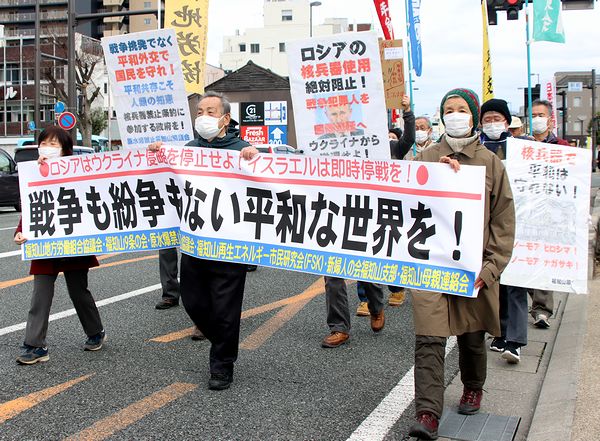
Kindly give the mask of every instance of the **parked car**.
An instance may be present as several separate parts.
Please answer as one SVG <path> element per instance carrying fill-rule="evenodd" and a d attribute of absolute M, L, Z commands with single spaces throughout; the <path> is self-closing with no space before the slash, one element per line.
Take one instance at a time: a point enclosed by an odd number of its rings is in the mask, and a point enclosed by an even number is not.
<path fill-rule="evenodd" d="M 19 146 L 15 148 L 14 157 L 17 163 L 26 161 L 37 160 L 39 156 L 38 151 L 38 145 L 26 145 L 24 146 Z M 91 147 L 75 146 L 73 148 L 73 154 L 76 155 L 91 154 L 95 153 L 94 148 Z"/>
<path fill-rule="evenodd" d="M 288 145 L 284 144 L 258 144 L 254 145 L 261 153 L 282 154 L 304 154 L 303 150 L 300 150 Z"/>
<path fill-rule="evenodd" d="M 11 156 L 4 150 L 0 148 L 0 206 L 5 207 L 14 207 L 17 211 L 21 211 L 21 207 L 20 198 L 17 165 Z"/>

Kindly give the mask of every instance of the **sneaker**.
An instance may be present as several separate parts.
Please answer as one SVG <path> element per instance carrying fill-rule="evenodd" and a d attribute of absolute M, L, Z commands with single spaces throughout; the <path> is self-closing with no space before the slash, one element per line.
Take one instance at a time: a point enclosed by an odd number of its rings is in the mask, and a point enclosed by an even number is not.
<path fill-rule="evenodd" d="M 415 437 L 419 439 L 426 440 L 434 440 L 438 439 L 438 428 L 439 420 L 436 416 L 429 412 L 423 412 L 417 416 L 417 422 L 411 426 L 409 432 L 409 436 Z"/>
<path fill-rule="evenodd" d="M 550 326 L 547 315 L 541 313 L 536 315 L 534 322 L 534 326 L 535 326 L 541 329 L 548 329 Z"/>
<path fill-rule="evenodd" d="M 389 297 L 389 305 L 392 306 L 400 306 L 404 303 L 405 299 L 405 293 L 403 288 L 401 291 L 396 292 L 392 292 Z"/>
<path fill-rule="evenodd" d="M 223 390 L 228 389 L 231 385 L 233 378 L 232 374 L 222 373 L 211 373 L 211 378 L 209 379 L 208 386 L 210 390 Z"/>
<path fill-rule="evenodd" d="M 173 307 L 175 307 L 179 305 L 179 301 L 174 299 L 166 298 L 168 299 L 162 299 L 155 305 L 155 309 L 160 310 L 164 310 L 169 309 Z"/>
<path fill-rule="evenodd" d="M 502 354 L 502 358 L 506 360 L 510 364 L 518 364 L 520 361 L 520 347 L 515 343 L 511 342 L 507 342 L 505 349 Z"/>
<path fill-rule="evenodd" d="M 88 338 L 84 345 L 84 351 L 97 351 L 101 349 L 106 339 L 106 335 L 104 329 L 102 331 L 95 335 Z"/>
<path fill-rule="evenodd" d="M 46 362 L 49 360 L 48 349 L 45 347 L 35 347 L 27 345 L 23 346 L 24 351 L 21 355 L 17 357 L 16 361 L 20 364 L 25 365 L 30 365 L 35 364 L 39 362 Z"/>
<path fill-rule="evenodd" d="M 481 390 L 467 389 L 469 388 L 464 387 L 462 397 L 461 397 L 458 409 L 458 413 L 466 415 L 472 415 L 477 413 L 480 409 L 483 391 Z"/>
<path fill-rule="evenodd" d="M 368 302 L 360 302 L 360 303 L 357 309 L 356 314 L 358 316 L 370 316 L 370 312 L 368 308 Z"/>
<path fill-rule="evenodd" d="M 502 338 L 494 337 L 490 345 L 490 350 L 496 352 L 500 352 L 500 353 L 504 352 L 506 344 L 506 341 Z"/>

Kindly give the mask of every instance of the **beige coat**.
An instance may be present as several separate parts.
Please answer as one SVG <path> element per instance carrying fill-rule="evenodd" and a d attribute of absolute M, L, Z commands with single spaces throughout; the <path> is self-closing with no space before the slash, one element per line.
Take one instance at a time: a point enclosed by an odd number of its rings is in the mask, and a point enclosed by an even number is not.
<path fill-rule="evenodd" d="M 456 155 L 443 137 L 439 143 L 433 145 L 419 154 L 415 160 L 437 163 L 442 156 L 450 156 L 465 165 L 482 165 L 486 167 L 485 209 L 484 222 L 483 257 L 482 269 L 479 276 L 487 286 L 480 290 L 477 299 L 417 290 L 413 290 L 413 304 L 415 331 L 417 335 L 439 336 L 444 337 L 484 330 L 494 336 L 500 336 L 499 305 L 499 277 L 511 257 L 514 242 L 515 226 L 515 217 L 512 193 L 505 169 L 498 157 L 483 146 L 477 140 L 467 146 Z"/>

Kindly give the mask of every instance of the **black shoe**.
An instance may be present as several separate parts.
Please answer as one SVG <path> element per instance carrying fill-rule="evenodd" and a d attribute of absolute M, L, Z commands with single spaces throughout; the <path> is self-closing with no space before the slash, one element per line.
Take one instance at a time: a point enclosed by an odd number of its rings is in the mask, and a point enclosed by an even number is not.
<path fill-rule="evenodd" d="M 233 380 L 232 374 L 220 373 L 211 373 L 211 377 L 208 383 L 209 390 L 224 390 L 229 388 Z"/>
<path fill-rule="evenodd" d="M 106 339 L 106 334 L 104 330 L 95 335 L 88 338 L 84 345 L 84 351 L 97 351 L 101 349 Z"/>
<path fill-rule="evenodd" d="M 179 305 L 179 301 L 174 299 L 163 299 L 155 305 L 155 309 L 160 310 L 171 309 L 169 308 L 175 307 Z"/>
<path fill-rule="evenodd" d="M 258 266 L 256 265 L 246 265 L 246 271 L 248 272 L 252 272 L 257 270 Z"/>
<path fill-rule="evenodd" d="M 506 341 L 503 338 L 495 337 L 492 341 L 490 345 L 490 350 L 502 353 L 505 349 L 506 345 Z"/>

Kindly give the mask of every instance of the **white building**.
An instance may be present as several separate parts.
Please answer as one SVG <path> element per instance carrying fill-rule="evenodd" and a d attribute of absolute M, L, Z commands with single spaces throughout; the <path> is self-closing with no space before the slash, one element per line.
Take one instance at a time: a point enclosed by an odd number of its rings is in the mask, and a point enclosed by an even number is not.
<path fill-rule="evenodd" d="M 264 0 L 263 15 L 265 25 L 261 28 L 248 28 L 241 36 L 238 30 L 234 36 L 224 36 L 223 49 L 220 55 L 220 62 L 221 68 L 227 71 L 237 70 L 251 60 L 257 65 L 267 68 L 280 75 L 288 76 L 288 66 L 285 42 L 310 37 L 311 17 L 311 8 L 310 3 L 319 3 L 306 0 Z M 313 23 L 312 36 L 330 35 L 348 31 L 348 20 L 341 18 L 329 18 L 322 24 L 317 25 Z"/>

